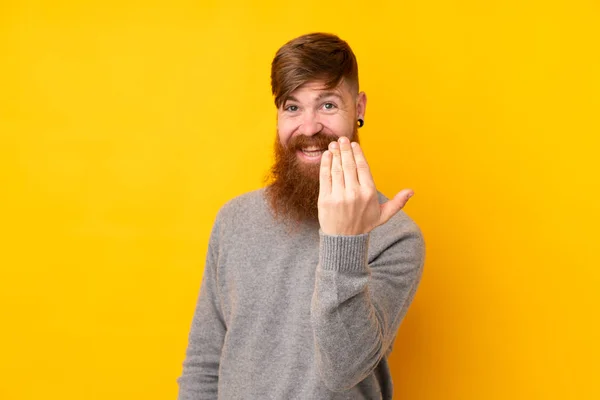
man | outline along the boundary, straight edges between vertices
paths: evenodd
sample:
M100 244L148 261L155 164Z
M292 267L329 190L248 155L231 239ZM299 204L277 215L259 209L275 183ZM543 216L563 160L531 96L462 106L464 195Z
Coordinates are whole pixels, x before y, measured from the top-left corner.
M236 197L221 208L212 229L201 288L189 335L189 342L182 374L178 379L180 400L225 399L392 399L392 383L387 358L390 353L397 330L412 300L420 280L424 263L425 245L420 229L401 209L414 191L406 189L400 192L390 201L377 191L358 140L357 127L363 125L366 106L366 94L358 91L358 71L355 56L346 42L331 34L314 33L295 38L279 49L272 63L271 81L278 117L275 157L270 184L265 188Z

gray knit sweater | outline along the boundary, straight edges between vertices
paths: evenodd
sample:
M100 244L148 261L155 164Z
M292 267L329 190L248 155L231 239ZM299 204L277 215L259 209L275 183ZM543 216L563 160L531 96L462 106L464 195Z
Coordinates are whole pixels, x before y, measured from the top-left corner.
M352 236L324 235L316 222L299 225L294 232L272 218L264 191L260 189L234 198L220 209L211 232L203 278L189 334L189 341L181 375L177 380L180 400L223 399L392 399L392 384L388 360L397 330L412 300L421 278L425 255L425 242L419 228L402 210L385 224L367 234ZM387 199L379 192L380 203Z

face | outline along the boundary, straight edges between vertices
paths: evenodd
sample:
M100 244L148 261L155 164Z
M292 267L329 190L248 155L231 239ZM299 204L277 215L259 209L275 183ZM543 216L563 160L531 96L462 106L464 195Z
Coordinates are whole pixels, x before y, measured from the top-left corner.
M278 110L278 135L275 141L275 161L271 169L271 183L267 189L267 195L276 217L295 222L304 221L318 221L319 172L321 155L330 143L343 135L358 143L357 118L363 118L366 104L365 93L353 94L344 83L333 90L326 90L321 83L310 83L293 92Z
M343 82L334 89L326 89L323 82L311 82L302 86L291 94L278 109L278 136L282 146L295 152L299 162L303 164L319 164L323 152L329 142L343 136L353 139L356 132L358 118L364 118L366 103L366 96L364 92L356 94L351 91L349 85ZM329 138L327 144L324 143L323 137Z

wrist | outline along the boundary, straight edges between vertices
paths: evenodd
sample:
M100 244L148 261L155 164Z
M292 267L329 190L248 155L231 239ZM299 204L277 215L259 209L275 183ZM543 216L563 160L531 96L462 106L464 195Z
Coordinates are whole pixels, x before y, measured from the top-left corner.
M319 230L320 240L320 250L319 259L321 267L326 270L349 271L362 272L366 270L368 263L368 248L370 233L365 233L353 235L329 235L321 229Z

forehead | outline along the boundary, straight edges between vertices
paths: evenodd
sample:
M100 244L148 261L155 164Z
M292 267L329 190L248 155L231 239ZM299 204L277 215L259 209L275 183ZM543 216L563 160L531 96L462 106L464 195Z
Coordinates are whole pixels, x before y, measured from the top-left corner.
M334 88L327 88L324 81L312 81L301 86L290 94L286 100L307 101L313 101L328 96L337 96L343 100L350 96L351 94L346 84L342 82Z

